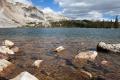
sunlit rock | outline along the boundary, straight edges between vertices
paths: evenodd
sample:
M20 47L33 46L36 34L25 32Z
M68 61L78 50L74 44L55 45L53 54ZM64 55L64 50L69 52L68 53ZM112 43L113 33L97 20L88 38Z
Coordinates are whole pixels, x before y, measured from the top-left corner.
M40 80L38 79L33 75L27 72L23 72L21 73L16 77L12 79L9 80Z
M89 51L85 52L80 52L77 56L76 54L75 59L84 59L91 60L89 61L95 60L95 59L98 54L96 51Z
M15 46L16 47L11 48L11 50L15 53L17 53L21 50L19 48Z
M66 49L62 46L60 46L54 50L57 52L60 52L65 50Z
M75 57L75 62L76 62L82 65L86 64L87 61L94 61L96 58L98 54L96 51L88 51L86 52L81 52L77 55Z
M9 47L13 47L14 46L14 42L13 42L9 40L5 40L3 43L3 45Z
M3 76L9 74L14 68L13 64L10 62L4 59L0 59L0 76Z
M5 54L15 54L14 51L13 51L7 47L5 46L0 46L0 53Z
M1 59L0 62L0 72L4 70L3 69L7 68L11 63L8 61L4 59Z
M107 52L109 52L120 53L120 44L107 44L104 42L100 42L99 44L98 42L97 49L98 51Z
M40 64L44 61L42 60L37 60L33 63L33 67L34 66L38 68L40 67Z

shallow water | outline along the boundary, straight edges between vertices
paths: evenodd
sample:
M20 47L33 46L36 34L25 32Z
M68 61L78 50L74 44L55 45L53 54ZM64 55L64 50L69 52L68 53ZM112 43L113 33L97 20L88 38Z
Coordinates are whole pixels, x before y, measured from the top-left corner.
M21 48L22 52L13 56L10 57L12 58L8 60L12 62L12 63L16 65L16 70L15 68L14 73L8 74L7 76L3 76L9 79L14 77L23 71L27 71L33 74L38 78L41 80L85 80L80 78L83 77L79 75L81 75L79 65L74 64L73 60L74 60L75 55L82 51L93 50L97 49L96 48L96 46L99 41L103 41L111 43L119 43L120 41L120 29L108 29L82 28L57 28L51 29L53 28L33 29L27 29L29 28L24 29L18 28L20 29L0 29L0 42L1 42L5 39L9 39L15 42L16 45ZM120 56L119 58L120 55L113 54L99 53L99 54L95 62L96 63L90 63L83 68L85 70L90 72L95 76L101 75L108 79L109 80L119 80L120 78ZM36 69L31 66L35 59L36 61L37 59L41 59L44 60L44 61L39 69ZM62 45L66 48L66 50L58 54L52 51L57 47ZM105 59L111 62L111 64L109 67L103 66L100 65L100 62ZM113 75L112 79L111 76L111 75Z

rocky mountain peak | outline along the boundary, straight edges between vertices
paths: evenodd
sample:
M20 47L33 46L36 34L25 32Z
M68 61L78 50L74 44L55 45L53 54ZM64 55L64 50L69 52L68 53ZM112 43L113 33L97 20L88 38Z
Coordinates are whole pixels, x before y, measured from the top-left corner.
M18 2L15 0L0 0L0 25L1 23L0 27L4 27L5 26L7 27L12 26L10 27L15 26L21 26L27 24L25 23L36 22L43 22L47 23L45 22L49 23L49 21L53 21L66 20L67 18L63 16L57 14L51 13L46 13L32 5L29 5Z

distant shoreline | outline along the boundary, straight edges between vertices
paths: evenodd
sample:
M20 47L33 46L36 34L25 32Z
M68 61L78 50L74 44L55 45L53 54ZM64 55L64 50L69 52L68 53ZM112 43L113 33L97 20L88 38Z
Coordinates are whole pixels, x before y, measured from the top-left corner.
M120 22L106 21L98 21L84 20L66 20L62 21L58 21L54 22L50 21L44 22L31 22L24 24L26 25L14 24L6 24L8 23L4 24L6 23L0 25L0 28L120 28Z
M107 21L97 21L83 20L67 20L63 21L51 22L50 21L48 26L48 23L43 25L43 23L39 22L40 23L33 22L27 23L26 25L20 26L22 27L26 27L30 28L28 27L37 28L45 28L43 27L48 28L120 28L120 23L119 22Z

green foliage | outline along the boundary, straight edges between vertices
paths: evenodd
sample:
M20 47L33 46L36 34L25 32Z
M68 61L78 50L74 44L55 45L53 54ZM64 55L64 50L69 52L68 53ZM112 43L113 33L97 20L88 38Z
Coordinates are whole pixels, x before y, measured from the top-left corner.
M115 20L114 27L117 28L119 27L118 16L116 16Z
M110 21L103 21L105 20L101 21L97 21L83 20L72 20L70 21L63 21L55 22L51 22L52 27L67 27L68 28L72 27L85 28L119 28L115 26L114 27L114 22ZM118 26L119 26L119 25L118 24Z

